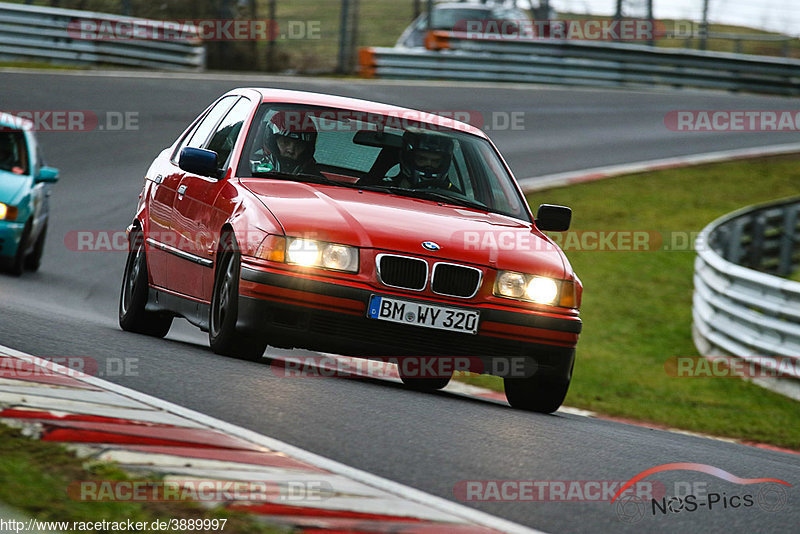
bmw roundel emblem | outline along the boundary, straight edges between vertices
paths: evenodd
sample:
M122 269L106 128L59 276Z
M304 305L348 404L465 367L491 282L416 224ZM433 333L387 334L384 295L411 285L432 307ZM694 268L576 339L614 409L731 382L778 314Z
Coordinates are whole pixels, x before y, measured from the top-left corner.
M432 241L426 241L422 242L422 247L430 251L437 251L442 247L436 243Z

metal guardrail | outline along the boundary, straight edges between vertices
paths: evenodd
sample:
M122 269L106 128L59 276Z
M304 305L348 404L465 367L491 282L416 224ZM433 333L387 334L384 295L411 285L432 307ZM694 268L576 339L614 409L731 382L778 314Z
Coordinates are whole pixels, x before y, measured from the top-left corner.
M50 63L81 66L106 65L147 68L166 70L201 70L205 68L205 49L195 26L181 27L181 32L166 39L114 39L98 34L99 39L81 38L75 30L76 23L81 20L96 21L99 25L104 22L110 25L125 23L156 24L160 22L85 11L41 7L17 4L0 3L0 60L45 62Z
M753 382L800 401L800 283L782 278L800 266L800 197L763 205L747 208L722 217L706 227L696 239L697 258L695 262L693 308L693 339L700 353L710 359L721 356L738 358L758 369ZM768 376L772 369L778 369L775 377Z
M657 48L637 44L547 39L469 38L463 33L434 31L427 37L426 49L379 48L362 48L360 54L360 73L365 77L547 83L598 86L615 86L660 85L730 90L789 95L800 95L800 60L773 57L677 49Z

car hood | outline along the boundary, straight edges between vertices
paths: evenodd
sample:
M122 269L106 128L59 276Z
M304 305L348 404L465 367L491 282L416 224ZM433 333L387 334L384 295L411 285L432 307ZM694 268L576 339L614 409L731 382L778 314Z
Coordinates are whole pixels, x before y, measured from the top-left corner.
M490 266L494 268L538 273L559 278L564 277L566 262L560 249L530 224L507 216L424 200L344 187L258 179L243 179L241 183L261 199L283 227L287 236L300 236L357 246ZM431 241L439 245L439 250L431 251L424 249L421 243Z
M11 203L15 203L21 192L25 187L27 183L26 177L2 170L0 170L0 202Z

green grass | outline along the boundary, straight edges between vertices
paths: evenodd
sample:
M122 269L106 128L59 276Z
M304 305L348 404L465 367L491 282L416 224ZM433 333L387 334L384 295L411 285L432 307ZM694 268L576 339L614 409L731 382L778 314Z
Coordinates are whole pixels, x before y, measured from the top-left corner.
M743 39L737 44L736 40L715 38L709 38L705 48L710 51L742 53L747 54L771 56L784 56L792 58L800 58L800 39L794 38L787 41L749 40ZM781 33L771 32L747 27L718 24L709 24L709 33L722 33L737 34L743 36L751 35L756 37L767 36L783 37ZM657 41L657 46L666 47L698 49L700 46L700 38L674 37L676 38L662 38ZM662 20L668 31L672 30L678 21L670 20ZM699 26L695 22L695 27Z
M669 357L698 355L691 338L694 252L690 251L651 251L571 251L566 254L585 286L581 314L585 326L579 340L574 378L565 404L610 415L663 424L679 428L768 443L800 450L800 403L736 378L670 378L663 367ZM752 204L797 195L800 155L702 166L621 177L530 194L529 204L551 203L571 206L574 214L572 230L640 230L666 232L696 232L721 215ZM482 376L465 380L502 391L502 382L496 377Z
M59 444L33 440L23 436L19 431L0 424L0 501L40 521L125 521L129 519L134 522L159 520L199 518L228 518L223 532L276 534L290 532L285 528L279 528L262 523L253 517L220 509L205 509L194 503L180 502L86 502L72 499L68 496L67 489L70 483L85 480L128 480L132 478L111 463L86 463ZM135 480L156 480L155 478L139 477Z

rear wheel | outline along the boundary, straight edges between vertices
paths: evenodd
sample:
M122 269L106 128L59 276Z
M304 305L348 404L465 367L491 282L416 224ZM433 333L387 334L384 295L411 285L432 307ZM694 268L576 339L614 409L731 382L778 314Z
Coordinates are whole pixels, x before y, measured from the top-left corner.
M37 239L32 252L24 261L24 265L25 269L35 272L39 269L44 250L44 246L47 232L47 224L45 224L40 233Z
M240 254L234 238L230 235L224 238L222 249L220 253L210 308L209 327L209 341L212 351L218 354L256 362L262 358L267 345L265 340L252 336L244 335L236 331L236 326L238 315L238 308L240 265Z
M119 303L119 325L123 330L158 337L163 337L168 333L173 320L172 316L146 310L149 286L145 247L143 234L139 232L131 233L129 252L124 272Z
M561 406L567 393L571 380L553 380L543 376L535 375L531 377L517 378L504 377L504 384L506 397L510 405L517 409L542 413L553 413Z

